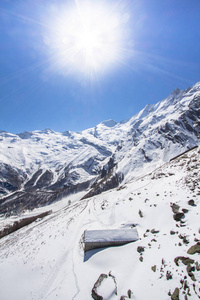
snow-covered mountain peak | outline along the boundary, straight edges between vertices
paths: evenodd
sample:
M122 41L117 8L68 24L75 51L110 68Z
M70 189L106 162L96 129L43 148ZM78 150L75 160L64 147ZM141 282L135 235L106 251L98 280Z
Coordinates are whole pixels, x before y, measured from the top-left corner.
M25 131L26 132L19 133L18 136L22 139L27 139L31 138L31 137L33 134L33 132L29 132Z
M174 95L176 96L182 91L178 88L176 88L176 89L172 91L171 95Z
M194 93L195 92L200 91L200 81L198 82L190 88L190 93Z
M39 133L50 134L55 132L53 130L49 128L46 128L40 131L37 132Z
M147 104L143 110L142 110L137 114L135 118L133 118L133 121L135 121L135 119L142 120L140 119L146 118L149 114L153 112L154 110L155 105L151 104Z
M111 119L107 120L106 120L100 123L100 125L105 125L107 127L114 127L117 123L117 122Z

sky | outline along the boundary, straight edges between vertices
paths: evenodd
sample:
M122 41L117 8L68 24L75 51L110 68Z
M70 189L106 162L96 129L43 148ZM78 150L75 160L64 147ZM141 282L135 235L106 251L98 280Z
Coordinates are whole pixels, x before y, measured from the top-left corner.
M200 81L200 0L170 0L166 1L154 0L56 0L0 0L0 130L15 133L26 131L41 130L47 128L60 132L68 130L73 131L81 131L95 126L104 120L112 119L118 122L129 118L137 113L148 104L155 103L165 98L176 88L185 89Z

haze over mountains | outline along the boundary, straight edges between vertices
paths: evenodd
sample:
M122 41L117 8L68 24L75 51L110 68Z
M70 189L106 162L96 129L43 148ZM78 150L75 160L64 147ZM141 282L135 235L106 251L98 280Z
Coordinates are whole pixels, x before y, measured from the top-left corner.
M112 120L105 121L93 128L80 132L70 132L58 133L48 129L42 131L26 132L17 135L1 131L0 136L0 271L0 300L73 299L122 300L126 299L145 300L191 300L200 298L200 227L199 223L200 205L200 81L192 87L184 91L176 89L165 99L154 105L148 105L140 112L128 120L118 123ZM84 252L84 230L137 229L139 237L137 241L123 246L103 248Z

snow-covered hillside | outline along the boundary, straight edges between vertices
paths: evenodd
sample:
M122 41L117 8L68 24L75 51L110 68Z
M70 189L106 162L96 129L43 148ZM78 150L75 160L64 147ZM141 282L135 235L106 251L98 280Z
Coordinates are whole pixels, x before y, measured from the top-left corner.
M17 135L0 131L0 300L38 300L42 299L79 300L87 299L108 300L120 299L151 300L186 300L200 298L200 265L199 261L200 247L200 124L200 82L185 91L175 90L169 97L154 105L148 105L140 112L128 120L118 123L112 120L105 121L93 128L80 132L70 132L58 133L48 129L42 131L26 132ZM122 246L84 251L84 230L131 229L138 231L139 240Z
M51 210L51 214L37 220L0 240L0 300L42 299L55 300L66 300L100 299L107 300L132 299L139 300L200 299L200 266L199 262L200 244L200 146L156 169L149 174L120 185L119 187L80 201L85 192L81 192L68 196L62 200L47 207L39 208L32 211L26 211L22 216L12 216L6 219L3 215L0 219L1 228L10 225L19 220ZM130 229L136 227L140 240L123 246L94 250L84 253L83 234L85 230L110 229Z
M93 128L80 132L68 132L60 133L47 129L41 131L25 132L18 135L0 131L0 213L4 214L19 213L25 210L49 204L62 199L69 195L83 191L89 196L94 195L129 181L151 171L178 154L199 144L200 136L200 82L185 91L175 90L165 99L154 105L148 105L140 112L128 120L118 123L112 120L105 121Z

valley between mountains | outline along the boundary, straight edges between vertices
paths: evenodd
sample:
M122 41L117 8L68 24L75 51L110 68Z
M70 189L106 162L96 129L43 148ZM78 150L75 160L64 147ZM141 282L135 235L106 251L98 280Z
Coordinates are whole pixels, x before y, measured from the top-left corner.
M131 119L118 123L111 120L103 122L95 127L78 133L71 132L57 133L48 129L41 131L27 132L16 135L0 131L0 290L1 300L26 299L65 299L69 300L98 299L173 300L200 299L200 176L200 82L192 87L184 91L176 90L165 99L154 105L149 105ZM136 227L140 240L122 246L97 249L84 252L84 230L113 229L131 229Z

